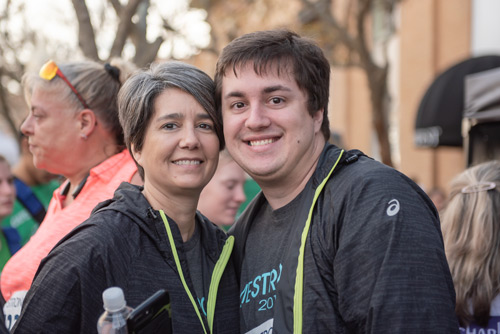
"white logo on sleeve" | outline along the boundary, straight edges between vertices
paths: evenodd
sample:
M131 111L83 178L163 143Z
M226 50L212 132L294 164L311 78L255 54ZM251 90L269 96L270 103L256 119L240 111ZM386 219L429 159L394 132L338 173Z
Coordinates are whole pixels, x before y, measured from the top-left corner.
M398 200L394 199L393 199L388 202L389 206L386 211L387 215L391 217L395 215L399 212L400 208L400 204Z

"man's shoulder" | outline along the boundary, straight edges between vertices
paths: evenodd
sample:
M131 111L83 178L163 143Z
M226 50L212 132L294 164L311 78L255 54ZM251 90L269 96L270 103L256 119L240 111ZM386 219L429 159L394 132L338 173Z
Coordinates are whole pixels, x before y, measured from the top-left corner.
M369 157L360 151L359 150L345 152L346 157L340 162L340 166L335 170L331 178L335 182L330 182L330 186L334 186L339 183L346 184L356 187L368 186L389 185L400 185L413 183L413 181L402 173L395 169Z
M428 201L424 192L421 187L408 177L395 169L370 158L365 156L359 156L356 161L343 165L331 176L318 200L326 210L337 208L335 212L341 213L346 211L338 208L356 207L359 208L367 208L386 203L397 197L400 202L413 203L412 206L417 202L422 208L428 206Z

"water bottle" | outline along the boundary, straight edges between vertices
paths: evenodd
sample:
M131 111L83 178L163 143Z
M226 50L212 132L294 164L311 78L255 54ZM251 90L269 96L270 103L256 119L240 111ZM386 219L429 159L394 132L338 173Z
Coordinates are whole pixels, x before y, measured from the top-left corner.
M110 287L104 291L102 295L105 312L100 317L97 324L97 329L99 334L127 334L127 318L133 308L127 307L123 291L120 287Z

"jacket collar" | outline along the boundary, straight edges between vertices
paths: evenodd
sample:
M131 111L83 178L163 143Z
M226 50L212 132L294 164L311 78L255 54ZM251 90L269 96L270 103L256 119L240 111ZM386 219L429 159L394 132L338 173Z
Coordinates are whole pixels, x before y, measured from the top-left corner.
M156 240L157 247L162 251L170 252L168 243L166 243L167 237L164 224L158 211L153 209L142 193L143 186L133 185L124 181L115 192L113 199L105 201L97 205L93 211L108 209L118 211L126 215L154 240ZM196 217L197 223L199 228L203 246L207 254L214 262L218 260L218 255L224 244L226 238L224 232L199 212L197 212ZM182 237L175 221L165 212L176 244L181 246L183 242Z
M325 178L328 174L338 158L342 150L336 146L330 143L326 143L320 155L316 169L312 177L312 186L315 190L318 186Z

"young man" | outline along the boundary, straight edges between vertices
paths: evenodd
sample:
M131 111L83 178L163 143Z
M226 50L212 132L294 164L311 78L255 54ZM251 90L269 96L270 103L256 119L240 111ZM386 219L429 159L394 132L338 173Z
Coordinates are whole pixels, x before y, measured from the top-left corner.
M246 172L256 180L263 191L252 202L231 231L236 237L236 259L240 275L240 328L243 333L457 333L458 326L454 312L455 298L453 284L445 256L438 215L430 200L418 186L402 174L355 151L345 152L327 142L330 133L327 114L330 67L320 48L311 41L290 31L274 30L251 33L236 39L224 49L218 61L215 78L217 87L216 96L222 109L226 144L230 153Z

